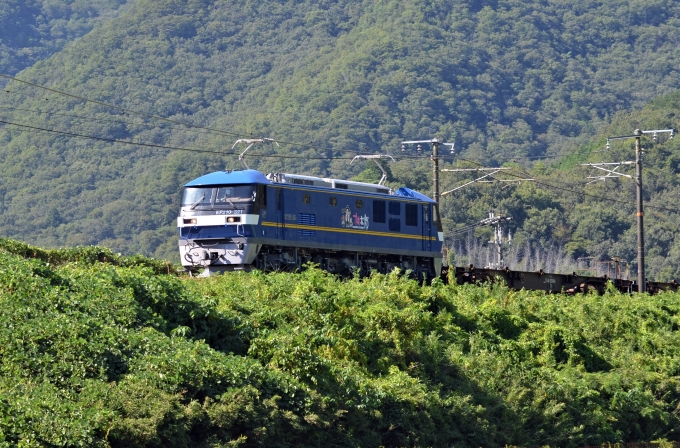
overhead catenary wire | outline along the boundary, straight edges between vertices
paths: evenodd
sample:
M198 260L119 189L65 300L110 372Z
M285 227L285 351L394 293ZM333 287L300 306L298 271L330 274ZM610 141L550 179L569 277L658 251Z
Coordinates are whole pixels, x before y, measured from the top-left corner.
M85 121L89 121L99 123L106 123L129 124L137 126L149 127L153 127L161 129L171 129L161 127L156 124L118 119L114 119L98 117L92 117L80 115L67 114L59 112L50 112L33 109L28 109L5 106L0 106L0 110L11 110L35 113L41 115L49 115L72 118ZM195 133L205 135L211 134L209 132L187 129L182 130L186 132ZM171 125L174 127L180 125Z
M0 73L0 77L54 93L109 108L165 122L239 138L247 137L242 134L179 121L106 103L101 101L93 100L77 95L44 86ZM126 144L162 149L179 150L226 155L235 155L235 153L191 148L184 148L119 140L53 130L14 123L0 120L1 123L70 136ZM570 188L559 187L535 179L531 182L551 188L593 198L630 205L629 202L577 191ZM358 154L372 154L366 151L337 149L322 147L318 145L290 142L274 139L281 144L302 147L319 150L357 153ZM305 156L258 155L263 158L299 158L324 160L337 159L343 159L336 157L321 157L317 158ZM649 205L649 207L678 213L678 210L657 206ZM530 174L513 167L523 175L521 176L508 173L508 175L519 178ZM398 159L423 159L422 156L402 156ZM486 167L483 163L458 158L464 161ZM442 155L439 160L446 160L451 158Z
M86 102L121 111L128 114L138 115L172 124L174 126L181 126L194 128L188 132L205 133L215 133L227 136L241 138L253 137L238 133L184 122L130 109L91 99L34 83L4 74L0 73L1 77L60 95L66 96ZM349 152L359 154L372 154L376 151L367 151L330 148L310 143L291 142L273 138L280 144L326 151ZM519 160L525 159L529 160L533 159L558 158L564 156L558 155L543 155L539 156L513 157L499 160L499 162ZM406 156L402 154L396 157L399 159L423 159L423 156ZM154 126L147 123L137 123L120 120L120 122L146 126ZM454 157L440 156L439 159L444 161L449 160L454 160ZM36 113L58 115L58 113L37 111L33 110ZM79 116L72 116L70 117L88 120L90 118ZM92 121L106 121L106 119L91 118ZM583 155L599 152L605 151L592 151ZM66 116L70 116L67 114L60 114Z
M117 139L108 138L57 130L0 120L0 124L4 124L19 127L33 131L44 133L49 133L63 135L78 138L83 138L113 143L117 143L151 148L183 151L221 155L237 155L237 153L195 148L178 147L166 145L162 145L139 142L133 142ZM630 205L630 202L602 196L595 195L549 184L547 182L534 179L528 181L557 190L564 191L593 198ZM259 157L264 158L297 159L318 160L351 160L351 158L333 157L293 156L280 155L259 155ZM680 212L680 210L667 208L651 204L647 207L676 213ZM530 174L516 168L512 168L523 174L520 176L507 171L506 174L512 177L521 178ZM467 159L458 159L482 167L489 167L478 162Z
M83 138L115 143L146 147L157 149L163 149L222 155L238 155L238 153L194 148L178 147L166 145L162 145L139 142L133 142L124 140L108 138L57 130L44 128L23 124L15 123L0 119L0 124L4 124L24 128L30 131L34 131L42 133L50 133L69 136L76 138ZM297 156L277 155L262 155L261 158L299 158L319 160L324 160L331 159L328 157ZM334 160L351 160L350 156L346 158L333 157Z
M635 203L608 197L596 195L582 191L577 191L572 188L568 188L556 186L544 181L535 179L526 181L531 182L556 190L558 190L596 199L629 205L633 205ZM506 171L505 174L512 177L521 178L525 176L530 176L530 174L518 168L512 167L512 170L519 172L521 174L514 174L510 171ZM680 213L680 209L675 209L654 205L647 205L647 207L663 210L675 213ZM460 160L477 165L481 167L490 168L482 163L466 159L460 159ZM558 180L557 183L561 183Z
M0 73L0 77L13 81L31 86L35 88L42 89L56 94L65 96L82 101L117 110L130 114L133 114L173 124L215 133L227 136L239 138L252 138L252 135L246 135L242 133L238 133L180 121L171 119L148 113L137 111L84 97L41 85L4 74ZM325 147L311 143L291 142L275 138L274 139L280 144L325 151L349 152L359 154L373 154L376 152L356 150L340 149ZM401 156L400 159L422 159L422 157L414 156Z

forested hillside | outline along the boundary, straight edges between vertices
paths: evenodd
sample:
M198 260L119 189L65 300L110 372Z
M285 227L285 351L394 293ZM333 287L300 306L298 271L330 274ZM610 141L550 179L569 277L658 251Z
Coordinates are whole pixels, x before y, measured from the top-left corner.
M458 158L489 164L517 163L527 169L536 156L567 155L586 150L609 131L629 133L639 123L658 128L663 124L634 114L611 125L617 113L639 110L651 100L677 90L680 5L670 0L589 2L524 1L292 2L221 0L137 0L52 56L19 74L19 78L84 97L151 114L220 129L222 133L187 128L101 106L11 81L0 99L0 120L41 129L4 124L0 131L0 234L49 246L102 244L122 252L174 257L174 223L181 184L210 170L239 167L236 157L146 148L49 133L46 129L111 139L229 153L236 137L274 137L282 144L256 147L248 160L252 168L340 176L357 175L364 167L348 164L354 150L399 154L399 140L436 137L457 143ZM489 206L505 208L515 214L519 243L530 240L546 247L562 245L574 255L629 255L630 207L629 186L604 186L625 203L603 207L601 202L536 184L466 191L445 201L449 229L482 219ZM424 160L403 159L391 166L392 180L428 192L429 165ZM659 156L655 166L669 169L664 181L648 183L651 199L669 203L677 168ZM530 175L558 178L580 193L585 182L577 182L572 163L556 170L542 165ZM675 236L672 232L650 245L662 259L674 253ZM73 3L71 10L73 26L84 31L91 24ZM658 261L651 272L666 279L677 271ZM109 13L123 2L81 3ZM669 226L669 214L663 210L658 217ZM44 31L45 49L54 40ZM37 13L20 13L24 22Z
M612 289L603 296L514 292L501 287L449 286L437 282L428 288L397 274L342 282L314 268L300 274L239 273L199 280L168 275L164 263L140 257L121 257L98 247L51 251L0 239L0 446L201 447L258 446L460 446L592 446L608 443L678 439L680 308L675 292L654 296L622 295Z
M122 5L127 4L126 0L3 0L0 3L0 73L12 75L63 49L67 44L91 31L96 24L114 16ZM4 86L7 80L0 80L0 86Z
M487 209L500 210L514 218L508 227L515 236L514 246L507 248L507 259L515 269L536 270L540 268L556 271L561 268L549 260L561 249L564 255L571 255L572 262L561 265L562 273L569 273L576 269L572 258L592 256L601 259L619 258L628 262L631 274L637 270L636 184L632 179L622 178L597 181L587 177L607 174L578 164L586 163L631 161L635 159L634 140L613 141L607 150L605 136L630 135L634 129L680 129L680 92L655 99L640 111L617 114L610 125L602 128L601 135L568 156L549 163L539 162L529 171L511 163L506 166L516 167L499 179L535 178L534 182L516 184L498 183L470 186L442 200L443 215L449 219L448 228L464 227L459 223L472 223L484 217ZM642 139L645 221L646 269L649 277L663 282L680 278L680 237L677 224L680 220L680 210L677 206L680 195L680 140L670 140L667 133L659 135L656 143L649 134ZM460 185L480 175L476 173L465 174L447 174L443 190ZM452 242L459 255L464 253L469 234L462 233ZM476 228L476 234L486 241L493 238L490 228ZM632 166L617 167L620 173L630 175L635 174ZM456 167L478 167L477 163L458 161ZM455 261L460 265L469 260L459 256ZM459 202L470 207L458 207Z

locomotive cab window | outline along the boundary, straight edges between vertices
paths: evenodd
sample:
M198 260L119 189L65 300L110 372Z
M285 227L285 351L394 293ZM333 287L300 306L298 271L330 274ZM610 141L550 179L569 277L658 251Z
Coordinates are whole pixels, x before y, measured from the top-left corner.
M228 206L234 205L234 203L253 202L257 196L254 185L243 185L241 186L228 186L218 187L216 193L215 204L219 206L225 205Z
M361 209L363 208L363 204L362 200L356 200L356 201L355 205L357 209Z
M182 204L183 207L189 207L190 209L194 209L198 207L203 207L210 206L212 202L213 192L213 188L185 188Z

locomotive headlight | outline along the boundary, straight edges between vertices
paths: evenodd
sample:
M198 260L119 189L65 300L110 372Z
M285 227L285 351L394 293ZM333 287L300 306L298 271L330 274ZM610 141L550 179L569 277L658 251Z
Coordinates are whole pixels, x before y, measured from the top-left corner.
M183 220L184 224L195 224L197 223L197 219L195 218L191 218L193 219L185 219Z
M241 217L227 217L226 220L227 223L234 223L239 222L241 221Z

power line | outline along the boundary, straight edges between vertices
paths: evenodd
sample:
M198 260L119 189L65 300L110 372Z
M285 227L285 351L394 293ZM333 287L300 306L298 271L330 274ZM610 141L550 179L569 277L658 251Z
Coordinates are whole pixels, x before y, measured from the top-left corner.
M47 112L34 109L28 109L6 106L0 106L0 109L28 112L44 115L50 115L73 118L81 120L101 123L103 122L127 124L137 125L138 126L153 127L161 129L170 129L161 127L156 124L141 122L137 122L125 120L116 120L104 118L60 113L54 112ZM184 129L185 132L197 133L205 135L210 133L204 131L188 130ZM179 125L171 125L174 127Z
M23 80L4 74L0 73L0 77L28 85L36 88L41 89L60 95L62 95L82 101L125 112L126 113L138 115L153 119L159 120L176 125L184 126L201 130L239 138L246 138L253 137L237 133L209 127L187 123L155 115L105 103L101 101L93 100L84 97ZM326 151L348 152L360 154L373 154L373 152L354 150L337 149L324 147L311 143L301 143L291 142L275 139L279 144L281 144ZM410 159L418 157L401 156L402 159L406 158Z
M566 188L553 185L546 182L534 179L530 181L553 189L593 198L603 200L630 205L634 205L634 203L612 198L590 194L585 192L574 190L570 188ZM521 175L512 174L511 172L506 172L507 175L518 178L522 178L525 176L530 176L530 174L526 172L513 167L512 168L513 170L518 171ZM676 213L680 212L680 210L667 208L665 207L648 205L649 207ZM480 163L470 160L462 159L461 160L483 167L488 167Z
M195 152L222 155L237 155L237 153L231 152L225 152L195 148L177 147L165 145L161 145L138 142L133 142L121 140L63 131L61 131L33 126L1 120L0 123L3 124L25 128L31 131L43 133L51 133L73 137L90 139L112 143L116 143L160 149ZM300 156L272 155L262 155L261 158L289 158L294 159L325 160L332 159L339 160L350 160L350 158L339 158Z
M244 138L251 137L243 134L183 122L114 105L51 88L0 73L0 77L21 83L86 102L122 111L129 114L134 114L166 122L176 126L183 126L191 128L199 129L205 133L217 133L223 135L240 138ZM372 154L372 152L357 150L335 149L312 144L312 142L308 143L291 142L275 139L280 144L302 147L318 150L328 151L349 152L359 154ZM13 108L17 110L23 110L38 113L68 116L87 120L98 121L103 121L97 118L90 118L79 116L38 111L29 109ZM563 156L555 155L545 155L541 156L515 157L504 160L509 161L523 159L546 158L558 158ZM420 159L420 156L411 156L399 155L397 159ZM147 126L153 126L145 123L133 123L122 120L116 122L136 124ZM441 156L439 160L455 160L453 157ZM3 108L11 109L8 106ZM189 131L199 133L199 131Z

